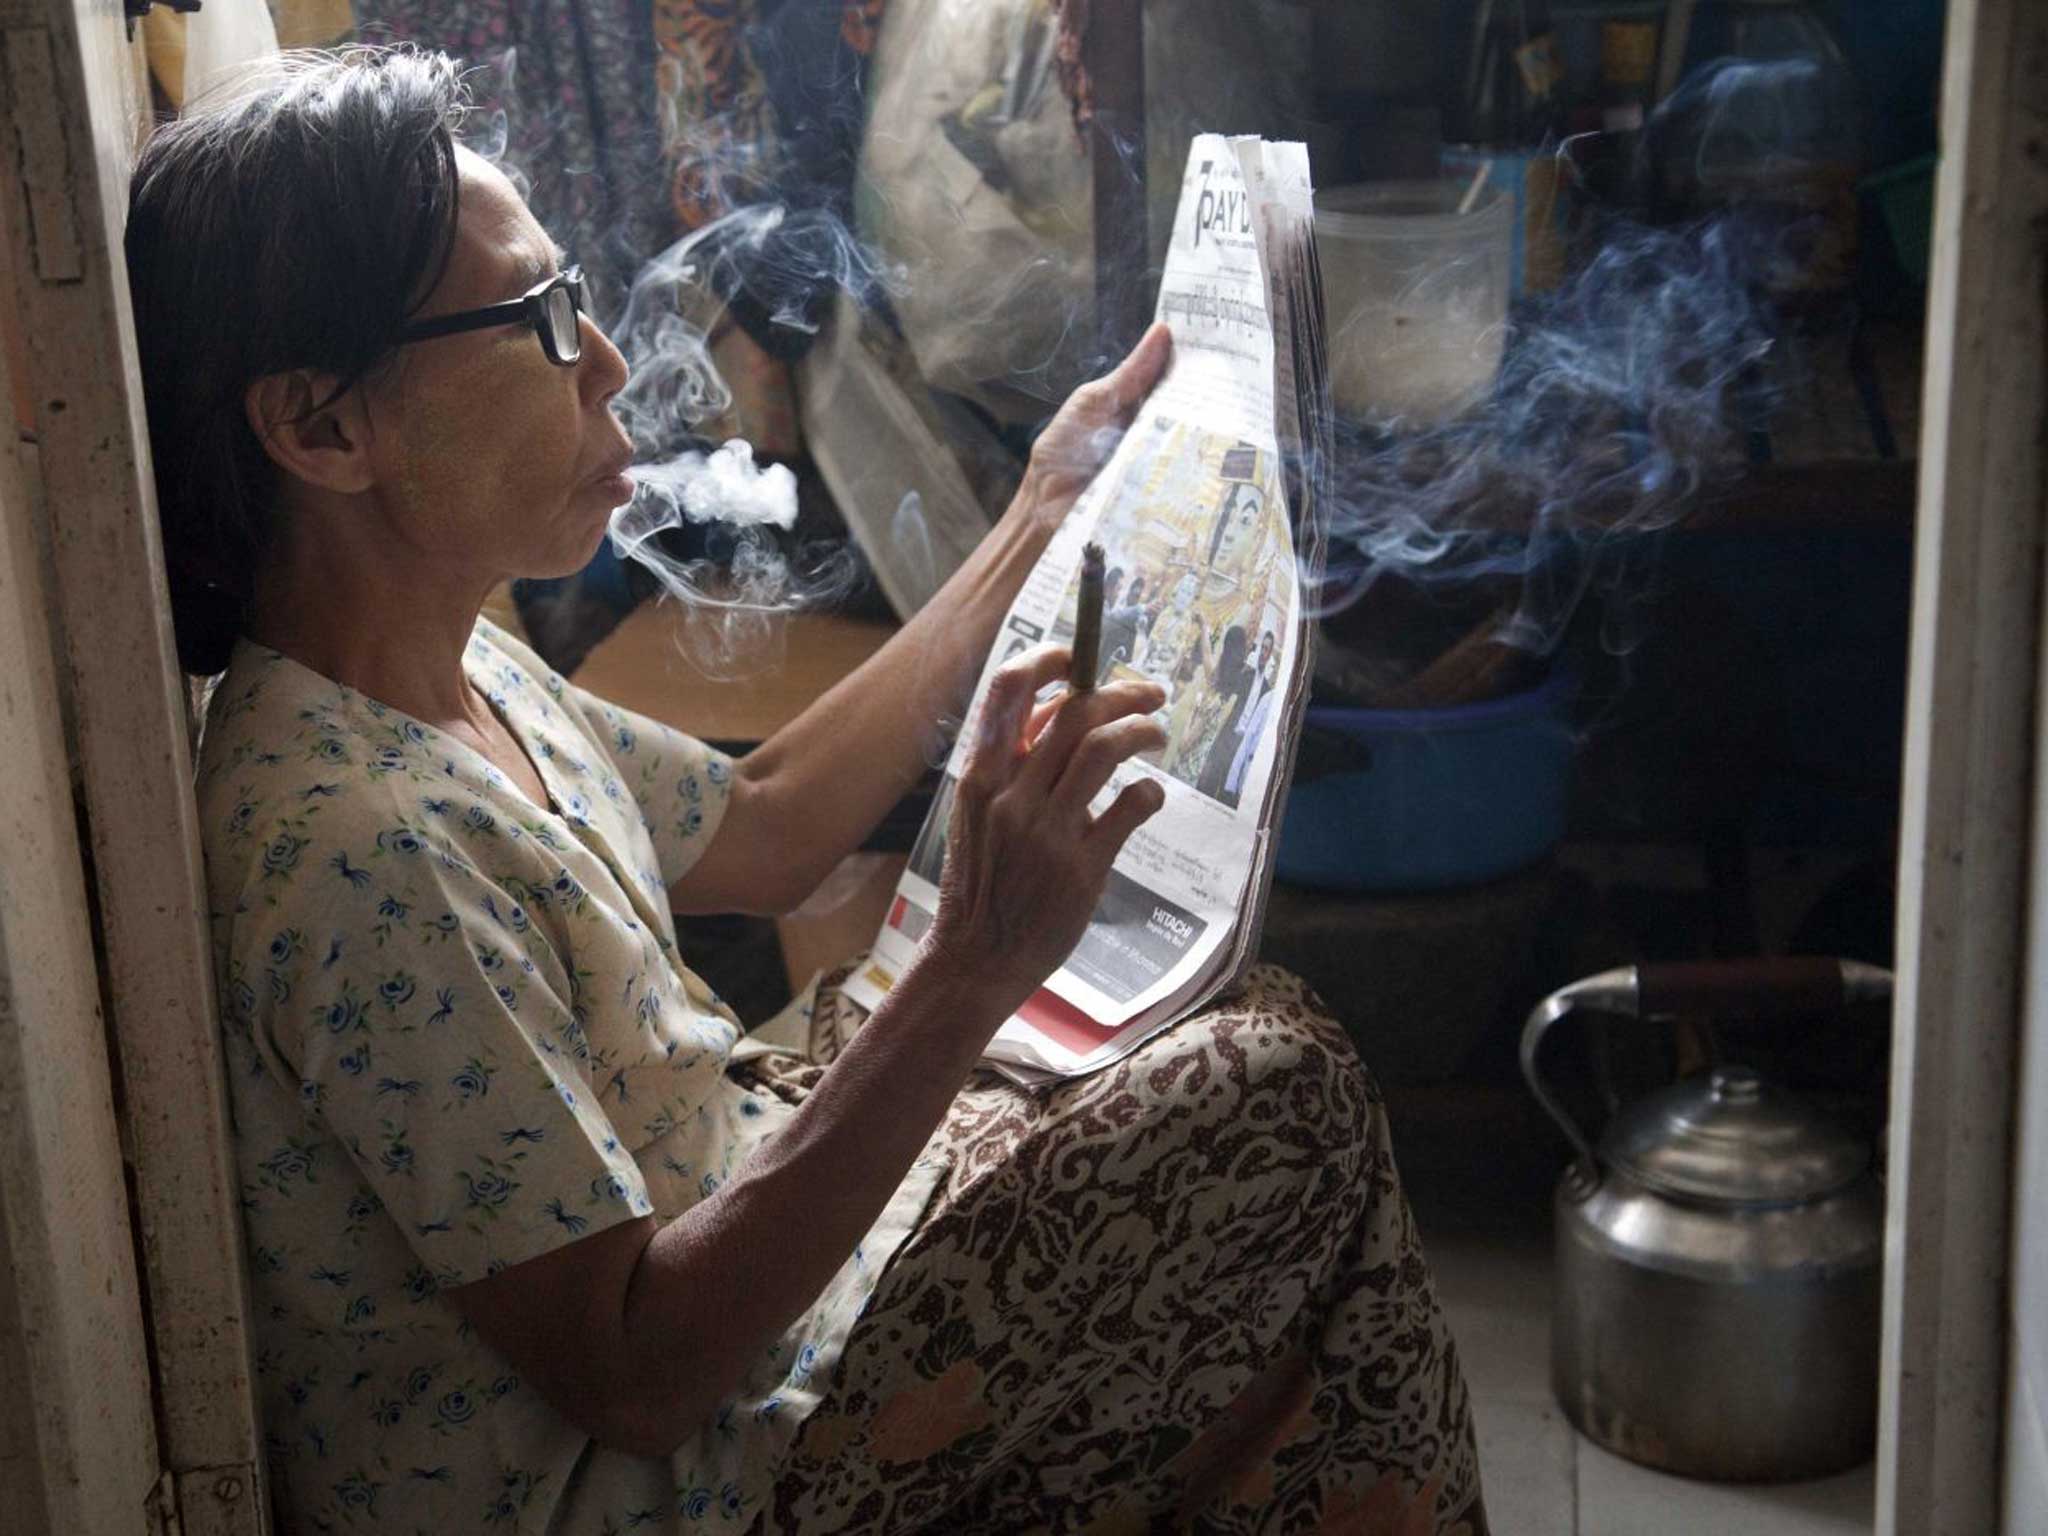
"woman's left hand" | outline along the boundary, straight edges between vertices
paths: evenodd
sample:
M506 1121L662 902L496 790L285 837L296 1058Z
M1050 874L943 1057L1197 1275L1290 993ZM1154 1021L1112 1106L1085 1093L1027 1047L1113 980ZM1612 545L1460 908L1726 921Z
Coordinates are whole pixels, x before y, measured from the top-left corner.
M1059 524L1117 446L1140 406L1160 378L1171 355L1171 335L1165 323L1154 323L1114 371L1076 389L1037 438L1015 504L1051 529Z

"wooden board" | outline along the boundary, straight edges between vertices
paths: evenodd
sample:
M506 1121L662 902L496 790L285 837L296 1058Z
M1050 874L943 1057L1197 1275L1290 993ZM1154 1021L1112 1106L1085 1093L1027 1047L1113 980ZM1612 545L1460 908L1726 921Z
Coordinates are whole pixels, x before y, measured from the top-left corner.
M886 643L894 625L833 615L799 614L777 622L768 639L742 658L740 676L711 678L690 658L686 630L698 619L676 601L643 603L587 655L573 681L609 700L710 741L752 743L765 739Z

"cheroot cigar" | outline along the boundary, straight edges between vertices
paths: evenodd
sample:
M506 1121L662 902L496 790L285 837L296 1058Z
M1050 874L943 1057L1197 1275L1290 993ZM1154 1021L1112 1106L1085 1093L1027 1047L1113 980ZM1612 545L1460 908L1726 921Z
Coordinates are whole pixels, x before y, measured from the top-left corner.
M1074 689L1084 691L1094 687L1099 664L1104 595L1105 555L1100 544L1090 542L1084 546L1078 591L1075 630L1072 646L1069 682Z

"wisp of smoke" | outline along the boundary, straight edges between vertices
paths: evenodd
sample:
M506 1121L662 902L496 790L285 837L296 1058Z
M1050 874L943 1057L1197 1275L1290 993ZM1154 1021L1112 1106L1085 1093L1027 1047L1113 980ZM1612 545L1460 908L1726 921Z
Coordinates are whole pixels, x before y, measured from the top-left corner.
M1598 592L1602 645L1620 654L1635 644L1659 539L1743 467L1780 409L1796 410L1801 343L1773 303L1815 278L1813 251L1824 250L1840 155L1829 147L1850 108L1828 96L1815 59L1719 60L1701 66L1661 105L1637 141L1627 195L1647 199L1655 227L1583 205L1580 244L1594 252L1563 286L1518 307L1493 389L1467 413L1442 425L1393 431L1339 424L1329 579L1320 596L1323 611L1359 648L1330 647L1323 669L1344 687L1389 672L1377 650L1398 630L1390 620L1431 608L1492 617L1492 640L1540 654L1553 650L1589 593ZM1578 141L1560 149L1568 180L1585 188L1577 167ZM1393 583L1386 602L1364 601L1383 580Z
M635 446L635 496L609 520L614 551L652 573L661 590L686 605L680 645L706 676L731 679L772 667L782 657L783 617L800 609L832 607L862 583L865 565L850 540L794 538L799 508L797 479L786 465L757 465L751 444L739 437L715 446L702 429L732 411L734 396L713 361L708 331L726 313L753 320L756 334L786 332L801 349L841 292L871 306L903 291L904 272L855 237L831 198L804 198L805 187L791 187L789 201L754 203L708 223L639 265L615 316L606 311L604 291L591 294L630 371L614 409ZM524 158L551 138L545 120L514 139L508 108L515 98L517 51L508 48L470 69L465 144L500 167L524 196L533 186ZM762 168L748 136L713 118L689 128L691 163L701 178L759 194ZM900 538L926 543L917 497L909 495L894 520Z
M1695 506L1701 492L1739 468L1769 390L1764 364L1774 351L1774 322L1725 219L1669 230L1610 223L1597 253L1563 286L1527 305L1511 330L1496 384L1482 403L1443 425L1396 431L1338 424L1328 578L1319 599L1324 616L1342 614L1387 576L1430 587L1511 585L1513 614L1494 638L1535 651L1552 649L1590 585L1632 566L1646 536L1669 528Z
M1762 60L1728 58L1711 61L1693 70L1658 108L1649 126L1650 138L1661 145L1661 157L1682 175L1708 182L1735 169L1755 177L1795 167L1816 165L1841 154L1841 147L1831 141L1849 129L1844 117L1854 109L1834 91L1818 60L1801 56Z
M468 68L464 73L464 87L472 100L462 122L464 145L497 167L510 181L523 200L532 198L532 178L512 150L509 112L505 104L512 99L517 73L517 49L509 48Z
M610 520L614 550L651 571L664 591L690 607L683 644L707 675L733 678L772 664L780 655L780 619L801 608L830 605L861 578L858 557L850 547L801 546L787 554L768 530L792 530L798 510L796 477L785 465L757 465L751 444L736 438L710 451L696 429L731 409L733 397L712 360L705 321L723 308L754 304L776 325L809 332L826 298L842 290L870 303L898 278L827 209L796 210L777 205L743 208L694 232L645 264L633 281L615 336L631 372L614 408L636 447L635 494ZM716 525L704 554L684 558L663 547L659 535L691 525Z
M1538 651L1552 646L1591 585L1629 560L1640 536L1671 526L1709 483L1739 463L1773 344L1773 319L1758 298L1757 252L1733 219L1674 229L1610 226L1598 252L1569 283L1518 313L1495 387L1482 405L1446 424L1407 431L1340 425L1333 459L1329 575L1317 598L1325 615L1343 614L1390 574L1430 585L1514 581L1521 595L1500 637ZM746 316L772 353L777 332L804 342L841 292L869 305L902 299L908 270L857 239L829 199L797 186L787 201L746 206L693 232L641 266L612 329L631 369L615 407L637 449L635 498L612 517L613 548L642 565L692 613L684 644L712 676L742 676L779 655L781 616L838 600L861 578L861 558L849 542L793 544L797 486L787 467L758 465L745 440L714 446L701 430L731 410L734 397L713 362L707 330L727 310ZM1757 104L1798 94L1804 63L1717 66L1687 81L1647 138L1682 130L1705 158L1735 130L1797 140L1806 126L1795 114L1771 126ZM1076 312L1004 361L1019 393L1056 392L1057 361L1087 317ZM738 161L744 143L706 129L699 156L734 183L758 186L762 167ZM984 325L979 303L1034 279L1029 259L1016 270L991 273L955 320ZM899 505L892 530L904 549L928 547L916 496ZM473 143L503 153L508 139L502 110L473 118ZM492 95L507 96L515 57L495 60Z

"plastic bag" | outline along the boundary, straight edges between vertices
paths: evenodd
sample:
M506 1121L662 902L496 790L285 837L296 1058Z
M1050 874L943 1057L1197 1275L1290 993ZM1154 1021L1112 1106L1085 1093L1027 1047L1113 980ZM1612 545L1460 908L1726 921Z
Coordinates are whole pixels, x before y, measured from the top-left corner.
M1030 421L1046 415L1074 386L1104 369L1096 332L1092 155L1053 67L1059 20L1052 0L891 0L870 69L870 110L856 195L858 231L906 268L907 288L893 303L907 341L929 385L971 398L1003 418ZM1284 136L1311 116L1312 7L1297 0L1151 0L1145 23L1147 205L1151 251L1162 253L1189 144L1197 131L1257 131ZM1152 275L1118 274L1148 287Z

